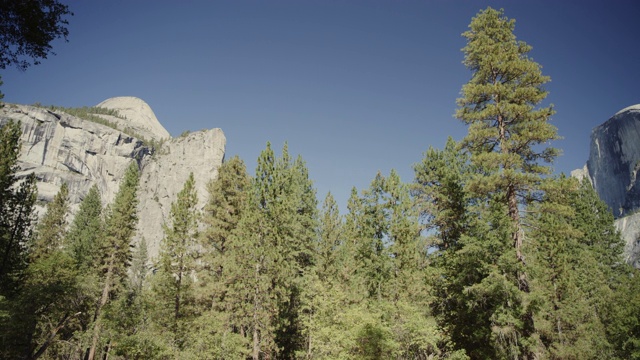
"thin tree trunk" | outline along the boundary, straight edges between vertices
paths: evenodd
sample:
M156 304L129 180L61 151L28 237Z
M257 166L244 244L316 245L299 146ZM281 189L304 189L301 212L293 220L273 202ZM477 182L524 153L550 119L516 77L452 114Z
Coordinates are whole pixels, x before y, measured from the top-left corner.
M100 316L101 314L101 310L106 304L108 300L109 293L111 289L111 281L113 270L115 253L111 253L104 284L103 290L94 318L94 332L91 346L88 353L87 360L94 360L101 329L101 320Z
M258 319L257 315L258 309L258 294L259 288L258 290L259 270L259 264L256 264L256 282L254 290L254 301L253 324L253 352L252 356L253 360L259 360L260 346L259 340L258 323Z

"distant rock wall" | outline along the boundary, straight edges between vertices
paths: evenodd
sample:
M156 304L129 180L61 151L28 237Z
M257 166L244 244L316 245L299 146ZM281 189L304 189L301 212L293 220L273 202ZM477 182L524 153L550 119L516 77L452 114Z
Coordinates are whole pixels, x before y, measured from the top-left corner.
M54 112L36 107L8 104L0 110L0 126L11 120L20 121L22 128L22 145L19 161L21 171L19 175L34 173L38 180L38 201L43 202L50 202L64 181L68 184L70 191L70 202L75 205L80 202L93 184L97 184L104 203L111 202L117 192L120 180L131 161L135 160L141 165L150 154L150 149L137 139L109 127L79 119L62 112Z
M198 193L198 207L203 208L207 197L206 184L217 176L217 171L224 158L226 140L222 131L217 129L195 132L183 137L167 139L155 152L138 139L110 127L83 120L59 111L52 111L30 106L7 104L0 111L0 127L12 119L20 122L23 130L21 154L19 158L20 176L35 173L37 180L39 204L50 202L64 182L69 186L72 214L77 211L79 204L93 184L97 184L104 205L112 202L119 187L119 183L131 161L136 161L141 171L138 212L139 222L135 241L144 237L148 244L150 257L157 256L163 236L162 224L169 220L171 204L189 176L193 171ZM143 122L136 124L138 128L148 128L157 141L166 130L158 123L146 127Z
M589 160L584 168L572 171L572 176L579 178L587 177L591 182L600 198L610 207L616 219L615 223L625 242L625 259L636 267L640 268L640 216L640 178L637 174L640 170L640 105L634 105L621 110L608 120L592 130Z
M613 211L616 218L625 217L640 208L640 178L638 174L640 167L640 106L625 108L601 125L592 130L590 154L587 164L589 175L593 185L600 197Z
M161 149L144 163L140 181L141 186L139 193L140 223L137 238L144 236L148 244L150 257L159 253L159 241L163 236L162 222L170 218L171 203L176 200L177 193L181 191L190 173L193 173L198 197L198 208L202 210L208 197L206 186L208 182L217 177L219 167L223 161L226 142L223 132L219 129L214 129L191 133L186 137L173 138L163 144Z

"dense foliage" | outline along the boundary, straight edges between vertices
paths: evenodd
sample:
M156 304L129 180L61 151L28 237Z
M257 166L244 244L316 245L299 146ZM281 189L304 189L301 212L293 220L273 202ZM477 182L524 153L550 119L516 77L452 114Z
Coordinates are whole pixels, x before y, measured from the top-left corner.
M471 81L463 87L457 116L469 125L469 133L460 143L449 138L443 150L429 148L415 168L415 181L405 184L395 171L376 175L367 189L353 189L344 216L330 193L320 206L304 160L291 157L286 144L278 156L269 143L259 156L254 176L249 175L241 158L225 160L204 194L197 194L192 174L172 204L158 258L147 258L147 238L131 246L136 226L138 168L135 162L129 167L113 203L103 208L96 186L89 191L69 225L68 189L65 184L34 228L34 178L16 179L20 126L9 122L0 131L0 358L93 359L640 359L640 273L623 262L621 237L614 227L612 214L587 182L550 174L548 166L558 151L545 145L556 137L556 129L549 123L552 107L538 107L546 95L540 66L527 57L530 47L513 36L514 22L490 7L474 17L466 36L465 63L472 72ZM198 205L199 197L207 202L201 211Z

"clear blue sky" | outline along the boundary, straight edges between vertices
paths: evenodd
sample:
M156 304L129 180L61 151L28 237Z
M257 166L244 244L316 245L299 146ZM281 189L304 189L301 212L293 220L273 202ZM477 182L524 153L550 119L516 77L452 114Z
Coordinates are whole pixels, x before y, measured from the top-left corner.
M552 118L564 140L553 143L565 152L554 164L557 174L581 167L587 161L590 131L625 106L640 103L640 0L576 1L541 0L483 1L426 0L422 1L164 1L76 0L67 2L75 15L69 19L69 43L55 42L55 55L22 73L12 68L1 72L6 102L70 106L91 106L113 96L136 96L145 100L168 131L175 137L185 130L221 127L227 136L227 156L239 155L253 174L257 156L269 140L278 152L286 140L293 155L301 154L307 163L321 202L329 190L338 198L342 213L351 187L366 188L378 170L386 174L394 167L406 182L413 179L412 167L430 145L441 149L449 134L459 141L467 130L453 115L461 87L471 76L462 64L464 39L459 35L466 30L473 15L485 7L504 8L507 16L516 19L516 36L533 46L532 57L543 66L543 73L550 76L548 103L556 105L557 114Z

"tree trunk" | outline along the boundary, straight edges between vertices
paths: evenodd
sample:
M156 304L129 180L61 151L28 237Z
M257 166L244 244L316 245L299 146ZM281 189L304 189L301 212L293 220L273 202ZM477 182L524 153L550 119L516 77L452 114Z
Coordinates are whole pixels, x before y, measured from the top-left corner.
M101 322L100 320L101 310L108 300L109 293L111 290L111 281L113 270L115 258L115 254L113 252L110 257L109 263L107 268L107 272L105 277L105 281L102 294L94 317L94 332L91 346L88 353L87 360L94 360L96 350L100 334L101 328Z
M258 290L259 270L259 264L256 264L256 282L254 290L254 301L253 324L253 352L252 356L253 360L259 360L260 348L259 334L258 327L258 296L259 288Z
M63 328L70 319L77 316L81 314L81 311L71 316L68 312L65 316L64 316L58 324L50 333L46 340L34 354L28 357L29 360L33 360L37 359L42 356L48 347L50 346L58 332Z

